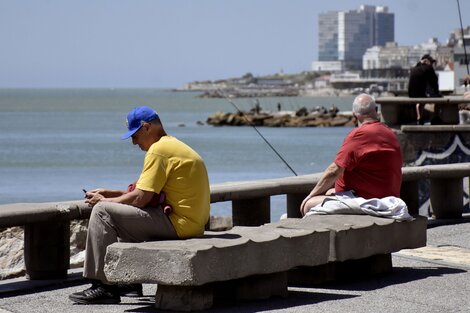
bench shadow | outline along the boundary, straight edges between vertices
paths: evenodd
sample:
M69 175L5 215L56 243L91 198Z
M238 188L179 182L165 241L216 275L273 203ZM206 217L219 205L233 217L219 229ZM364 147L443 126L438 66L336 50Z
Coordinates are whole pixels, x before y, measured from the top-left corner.
M328 293L319 293L312 290L312 292L298 291L289 290L289 294L287 298L277 297L273 297L268 299L245 301L231 302L224 304L217 304L212 308L202 311L209 313L217 313L221 312L228 313L232 312L235 313L250 313L263 311L288 309L299 306L311 305L327 301L331 301L354 298L361 295L351 295ZM145 313L154 312L168 312L166 311L157 309L152 306L143 306L145 307L136 308L124 311L127 312ZM179 311L171 311L175 313Z
M470 216L468 213L464 213L461 218L449 219L432 219L428 220L427 229L431 229L436 227L453 225L464 224L470 223Z
M335 293L335 290L341 291L360 292L376 290L390 286L407 283L432 277L436 277L463 273L467 272L464 270L446 267L420 268L415 268L399 267L393 269L392 273L367 277L362 279L351 279L319 284L314 284L307 286L302 286L303 290L289 290L288 298L275 297L263 300L229 302L224 304L218 303L212 308L204 311L205 312L216 313L220 312L229 313L233 312L249 313L263 311L288 309L293 307L317 304L330 301L356 298L362 296L360 295ZM165 311L153 308L153 303L147 306L126 310L126 312L163 312ZM312 291L304 291L308 289ZM331 290L331 292L326 291Z
M376 290L390 286L408 283L414 281L422 280L431 277L442 277L448 275L452 275L466 273L466 270L442 266L434 267L394 267L392 273L366 277L362 279L343 280L320 284L314 284L303 287L303 290L289 290L289 294L287 298L274 297L269 299L250 301L229 302L225 304L217 304L212 308L203 312L238 312L247 313L272 310L279 310L337 300L351 299L362 296L359 294L354 294L355 291L359 292ZM87 284L88 282L82 278L58 284L28 288L0 294L0 298L4 298L50 290L55 290L74 286ZM142 297L136 298L129 303L120 303L139 307L125 310L124 312L164 312L153 307L154 303L154 294L146 294ZM349 291L353 294L344 294L334 291Z
M337 281L314 285L312 287L327 289L345 290L352 291L368 291L375 290L398 284L402 284L425 279L432 277L441 277L446 275L459 274L468 272L465 270L447 267L429 267L423 268L395 267L391 273L384 274L373 276L369 276L362 279L341 280Z

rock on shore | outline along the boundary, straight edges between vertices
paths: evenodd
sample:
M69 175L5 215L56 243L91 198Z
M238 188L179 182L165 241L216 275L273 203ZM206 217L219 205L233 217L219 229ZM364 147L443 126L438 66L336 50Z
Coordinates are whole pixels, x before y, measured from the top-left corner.
M0 229L0 280L23 276L25 275L24 252L24 234L23 227L8 227L10 228ZM72 221L70 228L71 232L70 243L70 251L71 255L70 264L70 268L77 268L83 266L87 226L87 220L81 220L79 221Z

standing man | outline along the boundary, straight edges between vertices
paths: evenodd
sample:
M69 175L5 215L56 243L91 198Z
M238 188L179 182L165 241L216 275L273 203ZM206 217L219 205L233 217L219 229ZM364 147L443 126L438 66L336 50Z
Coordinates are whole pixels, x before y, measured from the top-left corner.
M417 64L411 69L408 87L408 97L413 98L440 97L442 96L439 91L438 81L438 77L435 72L434 67L436 62L429 54L425 54ZM424 120L423 116L424 110L424 103L416 103L417 124L424 124ZM437 108L435 108L435 113L437 113Z
M75 293L68 296L72 301L83 304L120 303L120 291L118 286L109 284L104 273L104 260L107 246L117 241L138 242L154 240L179 239L201 236L209 217L210 205L210 193L208 176L203 160L194 150L174 137L167 135L157 113L153 109L146 107L137 107L127 115L128 132L122 136L122 139L132 138L132 143L139 146L146 153L142 171L134 189L130 192L117 190L97 189L87 192L85 202L93 207L89 222L86 245L86 253L83 276L92 280L92 286L84 291ZM154 199L163 193L165 197L165 204L172 207L171 213L165 214L161 205L155 205Z
M312 207L322 203L324 199L335 194L352 191L355 195L366 199L375 198L381 198L389 196L400 196L402 156L398 139L392 130L379 121L376 104L374 98L367 94L361 94L354 99L352 111L358 122L358 127L351 131L345 139L333 163L329 165L316 185L307 197L302 202L300 210L303 217Z

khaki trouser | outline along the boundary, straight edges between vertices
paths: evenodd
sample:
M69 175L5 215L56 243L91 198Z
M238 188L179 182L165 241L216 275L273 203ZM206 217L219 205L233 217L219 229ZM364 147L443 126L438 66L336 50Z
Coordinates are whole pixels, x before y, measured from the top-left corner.
M162 207L152 207L140 209L132 206L107 202L100 202L93 207L89 221L86 244L86 251L83 276L92 279L96 279L106 283L107 281L104 272L104 262L107 246L117 241L130 242L138 242L171 239L178 239L176 232L169 218L163 212Z

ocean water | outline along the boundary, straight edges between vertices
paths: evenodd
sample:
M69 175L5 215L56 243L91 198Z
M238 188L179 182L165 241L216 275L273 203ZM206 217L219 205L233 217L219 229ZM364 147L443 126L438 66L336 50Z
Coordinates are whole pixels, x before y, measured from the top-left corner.
M226 99L205 99L197 98L198 93L151 89L5 89L0 91L0 203L61 201L79 199L83 196L81 188L90 189L100 187L125 189L130 182L137 179L141 169L144 153L129 140L123 141L119 138L125 131L125 116L133 107L145 105L156 108L168 133L184 141L196 150L205 159L211 184L292 176L293 174L251 127L216 127L205 124L206 118L216 111L235 112L233 107ZM344 137L352 129L348 127L322 128L270 128L260 127L259 130L299 175L321 172L332 160ZM335 105L343 111L350 110L353 97L281 97L279 98L259 98L262 109L277 111L277 103L281 103L283 110L295 110L301 107L331 106ZM285 201L282 196L272 197L272 220L276 220L285 210ZM211 206L211 215L231 215L230 203L218 203ZM244 111L254 107L255 99L235 99L235 103Z

